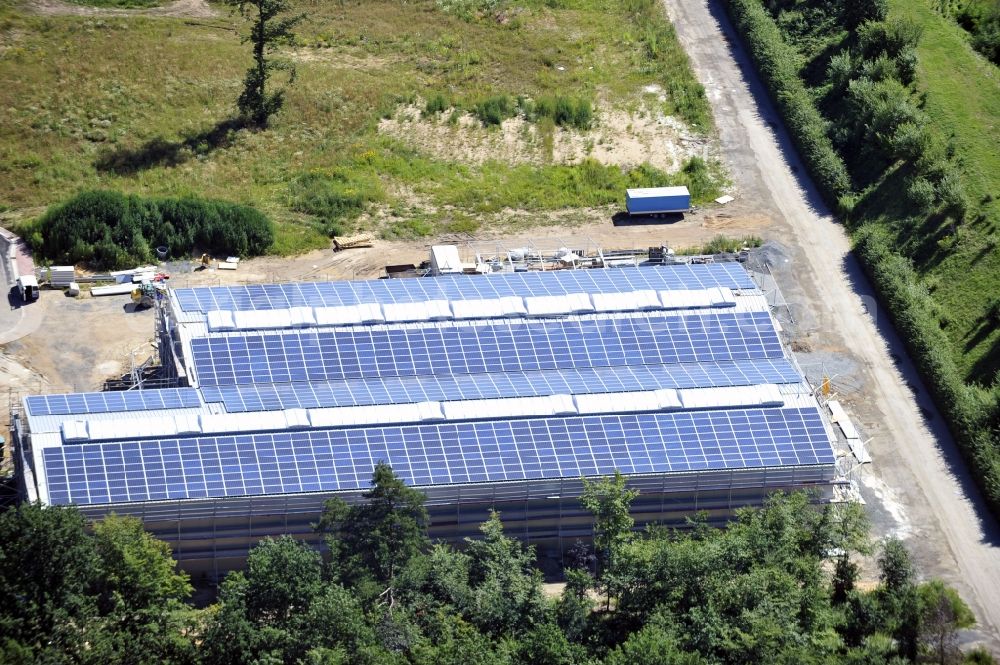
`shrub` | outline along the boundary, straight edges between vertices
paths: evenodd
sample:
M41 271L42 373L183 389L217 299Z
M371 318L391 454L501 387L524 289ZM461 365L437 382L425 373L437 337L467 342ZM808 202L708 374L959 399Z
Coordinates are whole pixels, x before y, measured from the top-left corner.
M860 72L861 76L877 82L898 78L898 70L896 61L883 52L876 59L863 61Z
M835 91L841 92L846 89L850 81L854 76L854 64L851 55L849 51L843 51L832 56L827 67L827 79Z
M356 219L365 211L370 203L384 199L384 194L378 181L375 177L362 174L357 170L347 171L336 170L331 172L314 172L303 175L293 181L289 188L292 209L313 216L319 220L325 233L330 236L345 234L346 222Z
M906 85L909 85L914 82L916 75L916 71L918 59L916 49L912 46L908 46L900 52L896 59L897 70L900 81Z
M589 129L592 123L593 115L592 103L588 100L583 98L575 99L559 95L555 97L544 97L532 102L527 100L518 103L528 120L536 122L545 118L551 119L556 125L564 127L573 127L583 130Z
M984 56L1000 67L1000 4L983 2L967 2L955 16L956 21L971 35L971 45Z
M593 110L590 101L581 98L576 100L573 116L572 124L579 129L589 129L592 123Z
M707 243L703 245L679 250L679 253L686 255L709 255L740 252L745 247L751 248L758 247L762 244L762 240L759 236L748 235L737 238L724 236L720 234L714 237Z
M934 186L925 178L919 176L912 179L907 189L907 198L915 210L924 215L933 208L936 198L936 194Z
M440 93L434 93L427 101L423 113L424 117L428 117L440 114L449 108L450 104L444 95Z
M912 138L918 141L916 156L922 154L928 138L919 136L921 128L927 123L924 114L913 104L909 91L893 78L877 81L863 77L850 82L847 95L848 107L847 122L851 127L851 134L854 141L860 141L865 150L876 154L890 162L902 157L910 157L913 147L906 142ZM904 128L906 132L900 136L899 131ZM906 154L900 153L901 148Z
M474 105L473 114L476 117L482 122L484 126L499 126L504 120L513 116L516 112L516 108L511 98L506 95L498 95L482 100Z
M943 176L937 186L939 195L942 203L960 219L963 219L968 209L969 203L962 184L961 179L958 173L953 167L949 167L945 171Z
M700 156L692 156L682 167L681 172L685 177L686 183L693 199L702 200L709 198L711 194L715 194L719 187L718 181L713 176L708 164Z
M930 136L927 131L925 123L919 122L902 122L895 130L890 141L890 151L895 157L915 161L928 150L930 143Z
M273 229L269 220L254 208L220 201L191 198L145 198L108 191L87 191L49 209L35 224L28 236L42 258L61 263L85 263L96 269L112 269L128 267L154 260L152 247L167 246L170 256L183 256L197 249L216 254L253 256L265 253L273 242Z
M556 98L553 118L557 125L564 126L572 126L575 111L571 100L565 97L560 96Z
M922 27L911 21L898 19L896 20L864 23L857 31L857 45L864 59L874 59L881 54L885 54L894 60L907 49L912 49L916 47L922 34Z
M845 0L843 3L843 16L848 29L855 29L863 23L870 21L881 21L885 19L888 12L888 0Z

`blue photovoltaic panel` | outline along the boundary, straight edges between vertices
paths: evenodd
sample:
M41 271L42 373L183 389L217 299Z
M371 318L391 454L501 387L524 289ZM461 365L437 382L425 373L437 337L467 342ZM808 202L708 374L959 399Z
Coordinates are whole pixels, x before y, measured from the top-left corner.
M181 408L197 408L202 404L197 390L190 388L155 389L124 391L80 393L31 396L25 398L26 408L29 415L36 416L127 412Z
M182 311L194 312L280 309L299 306L337 306L367 303L403 303L433 300L490 299L506 296L523 296L564 295L570 293L616 293L650 289L699 289L720 286L735 289L753 289L757 286L739 263L719 263L711 264L652 267L529 272L471 276L461 275L445 275L433 278L274 284L178 289L174 292Z
M802 379L788 360L782 358L737 362L713 362L570 369L554 371L376 378L365 380L242 385L202 388L205 402L223 402L227 413L271 410L413 403L419 402L539 396L563 394L611 393L660 389L797 383Z
M682 316L653 315L616 318L563 319L545 322L505 322L477 325L396 328L366 327L321 331L309 330L196 338L191 343L196 375L201 386L336 380L388 376L513 372L591 367L783 358L782 348L768 311L739 313L710 313Z
M98 504L177 499L367 489L376 463L385 461L410 485L419 486L606 475L618 470L627 475L804 465L834 464L834 455L817 407L802 409L760 409L532 419L221 436L139 442L117 442L47 448L42 451L50 504Z

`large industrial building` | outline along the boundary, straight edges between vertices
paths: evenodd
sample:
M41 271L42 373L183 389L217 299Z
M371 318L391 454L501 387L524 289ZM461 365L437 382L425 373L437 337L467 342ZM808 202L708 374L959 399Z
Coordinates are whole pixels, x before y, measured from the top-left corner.
M368 487L375 464L385 461L409 484L427 493L434 537L456 538L474 534L490 509L499 509L509 532L547 548L588 534L591 522L578 506L582 480L622 471L641 492L633 507L637 523L676 523L698 510L721 520L737 506L758 504L769 491L811 488L828 497L838 481L833 431L782 343L764 296L740 263L445 276L415 279L273 284L172 290L158 309L159 346L165 371L177 388L27 397L13 422L25 498L53 505L74 504L95 520L110 512L139 516L152 533L169 542L185 569L214 575L239 565L254 542L267 535L291 532L309 540L325 500L336 495L352 502Z

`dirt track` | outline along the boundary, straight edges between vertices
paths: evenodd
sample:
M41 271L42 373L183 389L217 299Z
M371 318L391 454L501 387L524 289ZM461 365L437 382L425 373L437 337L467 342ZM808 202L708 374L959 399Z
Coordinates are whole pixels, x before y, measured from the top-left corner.
M850 250L849 238L824 205L812 184L798 174L805 173L761 84L718 2L701 0L663 0L712 104L723 150L744 202L757 202L761 212L776 219L776 238L792 248L788 269L774 271L780 288L796 309L799 342L807 348L850 356L860 376L846 377L861 388L850 405L863 428L872 436L873 467L863 481L863 495L870 502L877 529L887 532L902 531L880 517L894 509L879 505L881 492L872 491L883 483L900 499L912 537L907 541L923 574L942 578L956 587L975 612L980 624L979 637L1000 654L1000 604L996 596L1000 583L1000 533L973 484L942 421L930 402L885 313L875 306L872 290Z

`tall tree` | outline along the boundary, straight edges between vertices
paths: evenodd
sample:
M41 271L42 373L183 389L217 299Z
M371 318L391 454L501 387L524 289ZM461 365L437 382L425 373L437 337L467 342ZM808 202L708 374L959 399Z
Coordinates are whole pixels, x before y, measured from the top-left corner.
M304 643L299 633L313 609L314 602L324 592L321 580L321 560L317 552L308 546L287 536L275 539L266 538L249 553L246 572L235 572L228 575L221 588L219 605L204 635L203 662L212 665L235 665L241 663L297 662L312 645Z
M609 653L604 661L608 665L701 665L707 661L698 654L685 652L678 646L674 637L657 626L649 625L629 636L627 640Z
M883 616L882 621L888 625L897 641L902 656L914 661L918 654L919 642L920 607L916 589L915 574L908 550L900 539L890 538L883 543L883 549L879 560L881 587L877 590Z
M79 627L95 616L97 610L93 592L100 575L99 560L92 541L84 531L84 517L74 508L45 508L36 504L27 504L0 512L0 635L23 645L44 645L59 651L72 651L77 649L84 638Z
M246 74L241 94L237 102L238 109L245 119L259 128L267 127L271 116L278 112L284 103L284 89L271 90L268 82L274 71L285 71L288 75L288 85L294 81L296 72L292 62L273 57L277 47L291 42L294 37L293 29L304 18L304 14L286 15L291 6L288 0L227 0L228 4L236 7L242 16L251 22L250 31L244 40L251 44L254 62Z
M621 550L631 540L634 521L630 514L631 504L639 491L627 488L627 478L617 471L614 476L597 481L583 481L584 487L580 502L594 517L594 542L600 568L598 578L607 596L607 608L610 609L611 598L623 584L617 564Z
M482 630L497 637L510 636L528 629L541 621L545 612L541 573L534 565L534 547L526 547L516 540L505 536L499 514L492 511L490 517L480 528L484 536L481 540L467 539L467 553L470 559L470 582L473 593L472 603L468 611L471 620Z
M88 654L93 662L154 663L193 662L196 648L192 637L198 624L197 611L185 603L193 590L186 573L179 571L168 544L155 538L143 529L142 522L134 517L123 517L112 514L93 526L93 538L100 561L101 574L96 586L98 606L103 618L97 631L88 636Z
M975 623L974 615L955 590L946 586L939 579L919 585L917 592L920 603L920 631L921 643L939 665L960 660L961 655L958 649L958 630L972 627Z
M909 553L902 541L896 538L889 538L884 542L882 552L879 559L880 579L886 590L892 593L902 592L912 587L914 580L914 572Z
M395 603L395 579L404 566L415 556L428 550L430 543L427 533L429 518L424 504L425 498L421 492L407 486L387 464L379 463L374 470L371 490L363 494L364 502L350 507L339 498L328 501L316 529L327 534L332 558L341 568L339 575L347 582L356 582L368 575L383 588L378 593L388 604L391 610Z
M178 571L169 546L144 530L141 521L133 517L123 517L112 514L93 526L94 538L103 573L99 585L101 604L105 611L118 611L127 616L147 608L162 608L166 605L185 600L193 591L186 573Z

